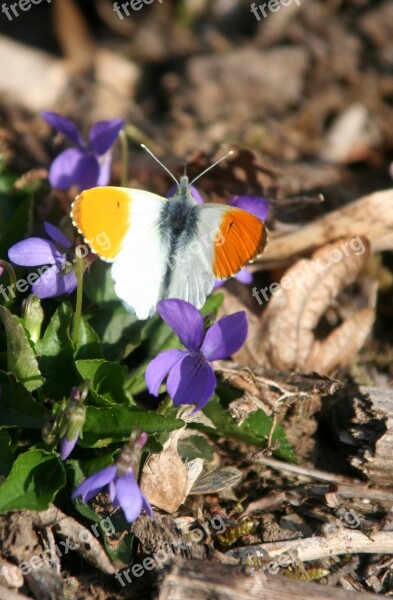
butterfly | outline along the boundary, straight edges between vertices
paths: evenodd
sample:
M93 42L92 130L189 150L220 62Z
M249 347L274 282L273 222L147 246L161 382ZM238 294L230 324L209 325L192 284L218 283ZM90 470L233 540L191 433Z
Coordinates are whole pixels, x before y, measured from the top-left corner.
M91 248L102 260L112 263L111 273L116 293L127 309L133 311L140 320L153 316L157 302L168 297L186 300L199 309L212 291L216 279L225 279L235 274L248 262L262 253L267 241L267 231L263 222L251 213L231 206L209 203L198 205L193 198L190 188L193 182L230 154L230 152L189 183L187 175L182 176L178 182L163 164L162 166L177 182L177 192L169 199L143 190L106 186L88 189L79 194L72 205L71 212L73 223ZM148 149L144 147L158 162L162 164Z

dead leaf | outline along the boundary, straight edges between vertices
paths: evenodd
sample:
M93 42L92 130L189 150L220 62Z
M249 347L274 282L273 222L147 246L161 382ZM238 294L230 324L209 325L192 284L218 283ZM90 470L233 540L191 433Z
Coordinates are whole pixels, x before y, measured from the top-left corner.
M174 513L182 503L186 497L187 477L187 469L176 450L169 448L157 454L152 454L146 462L143 468L141 482L141 488L151 504L169 513Z
M187 172L191 180L196 177L224 154L226 150L233 150L234 154L214 168L211 173L206 173L201 181L201 188L208 196L209 202L216 201L227 202L230 195L243 195L249 193L261 196L276 195L278 190L278 181L280 174L260 153L251 149L231 143L228 147L221 148L213 157L200 149L187 159Z
M379 252L393 249L393 188L373 193L328 214L308 225L290 233L275 235L271 231L269 242L263 255L256 260L251 270L257 270L263 264L274 261L288 261L299 255L308 252L312 249L342 237L348 237L365 236L370 242L372 252Z
M198 458L186 464L182 461L177 451L177 445L182 429L172 432L162 451L158 454L154 454L150 455L145 464L142 471L141 484L141 488L151 504L169 513L174 513L186 499L192 487L202 471L204 461Z
M344 322L322 341L316 339L315 330L321 318L341 291L355 280L369 257L369 244L366 238L358 238L363 245L363 252L360 252L360 242L355 253L349 240L341 239L316 251L310 259L303 259L299 261L286 272L263 314L259 331L259 346L256 351L263 365L283 370L299 370L305 372L316 371L323 374L330 373L334 368L349 364L363 344L372 326L374 319L374 308L369 306L344 319Z

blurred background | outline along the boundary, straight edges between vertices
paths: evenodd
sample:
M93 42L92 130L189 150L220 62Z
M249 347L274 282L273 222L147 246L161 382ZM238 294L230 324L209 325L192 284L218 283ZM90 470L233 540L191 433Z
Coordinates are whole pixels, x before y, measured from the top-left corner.
M23 0L24 11L14 2L17 18L6 1L0 14L0 152L10 168L22 173L34 168L46 168L64 144L38 116L41 110L55 110L73 119L85 134L94 121L120 116L127 120L129 138L136 143L130 155L130 183L164 194L170 181L136 145L143 140L175 171L188 159L191 174L197 173L230 144L244 147L231 164L230 174L225 164L200 181L201 189L214 196L247 191L277 197L324 192L327 206L344 203L370 191L391 186L393 150L393 2L389 0L285 0L286 6L277 2L264 18L257 0L253 14L249 0L154 0L120 20L109 0L44 0L36 4ZM120 175L120 154L114 164L114 178Z

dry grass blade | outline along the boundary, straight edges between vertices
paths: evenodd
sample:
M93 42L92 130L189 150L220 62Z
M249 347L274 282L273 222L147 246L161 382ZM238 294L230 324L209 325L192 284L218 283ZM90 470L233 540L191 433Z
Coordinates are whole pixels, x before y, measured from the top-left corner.
M323 341L316 340L314 332L321 318L341 291L355 280L363 267L369 255L369 244L365 238L359 238L363 246L363 252L358 248L355 252L349 240L341 240L323 247L313 254L312 258L299 261L287 271L281 282L281 289L276 292L263 315L260 327L258 356L265 365L278 369L287 370L295 369L307 372L315 370L323 374L331 372L336 366L348 364L362 345L371 328L374 318L374 311L371 307L362 310L347 319Z

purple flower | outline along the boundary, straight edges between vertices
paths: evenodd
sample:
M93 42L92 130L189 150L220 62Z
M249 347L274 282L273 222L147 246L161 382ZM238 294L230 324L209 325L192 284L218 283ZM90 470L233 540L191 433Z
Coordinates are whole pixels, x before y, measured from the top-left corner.
M73 269L68 272L62 272L66 266L66 256L64 252L60 252L55 245L56 242L66 250L70 249L72 244L58 228L46 222L44 225L46 232L53 241L32 237L17 243L10 248L8 252L9 259L15 264L28 267L44 265L52 265L38 269L38 273L33 273L28 276L27 280L32 286L32 293L36 295L41 299L47 298L63 294L70 294L77 287L77 278Z
M203 318L199 311L191 304L182 300L169 299L158 302L157 311L166 323L171 327L187 350L171 349L163 352L150 362L146 370L145 376L149 392L158 397L159 389L164 379L168 375L166 387L175 407L181 404L197 404L194 412L203 408L212 395L216 385L216 379L210 362L223 359L229 357L241 347L246 339L248 327L244 310L222 318L214 324L205 332Z
M78 431L72 440L68 440L66 435L65 434L61 441L60 446L60 456L63 461L66 460L73 450L76 444L79 437L80 431Z
M111 148L124 124L124 120L117 118L106 121L100 121L93 125L88 134L88 143L84 142L76 126L72 121L61 115L53 112L42 112L41 115L51 126L64 134L76 144L77 148L70 148L62 152L53 162L50 168L49 180L53 188L67 189L74 185L78 185L81 190L108 184L110 179L111 153Z
M132 453L129 446L125 446L120 454L116 464L105 468L99 471L88 478L77 487L72 496L72 499L80 495L85 503L98 494L101 489L108 485L110 497L112 503L115 509L120 506L123 510L128 522L133 522L140 514L143 508L150 517L154 516L151 506L139 487L132 470Z
M229 204L235 207L240 208L249 212L253 214L262 221L265 221L268 215L269 206L268 202L264 198L251 195L246 195L244 196L233 196L230 201Z

